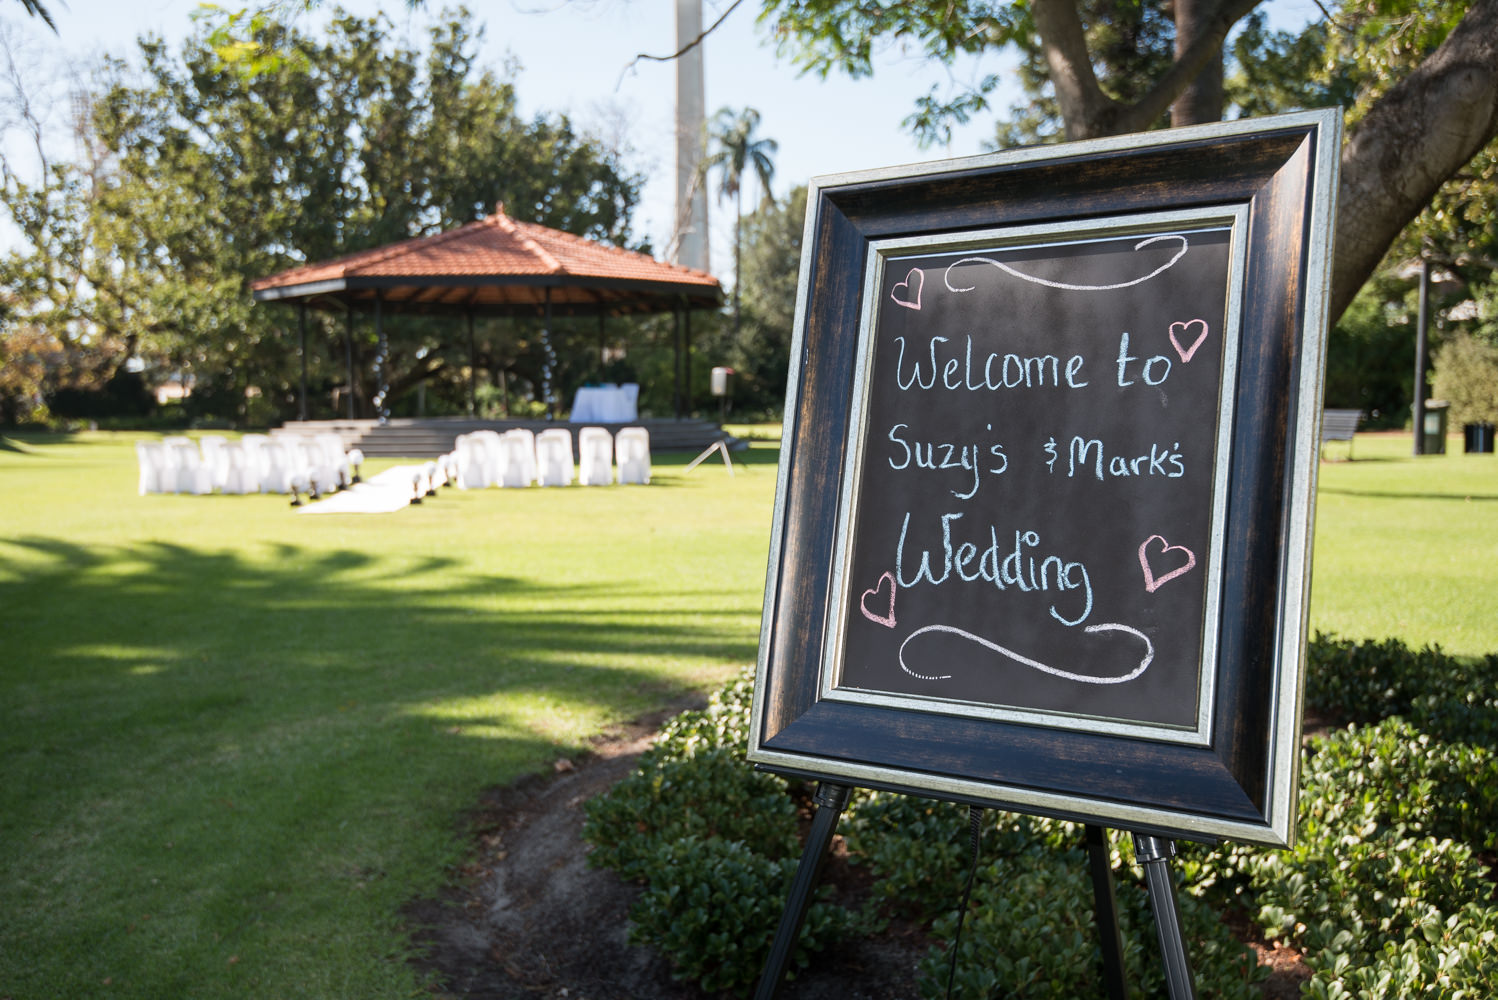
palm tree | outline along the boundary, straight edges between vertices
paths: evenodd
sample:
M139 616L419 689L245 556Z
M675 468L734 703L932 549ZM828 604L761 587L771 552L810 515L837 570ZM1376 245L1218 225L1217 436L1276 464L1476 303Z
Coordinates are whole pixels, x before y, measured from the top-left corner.
M27 13L33 16L38 17L48 25L56 33L58 29L49 10L40 0L20 0Z
M738 333L740 312L740 234L742 219L742 199L743 175L751 166L759 182L765 201L771 198L770 184L774 173L773 155L778 149L778 143L772 139L755 137L761 115L756 109L746 108L737 112L725 106L717 112L712 121L708 137L713 150L703 163L704 172L715 170L720 172L719 201L726 196L735 198L733 322L733 332Z

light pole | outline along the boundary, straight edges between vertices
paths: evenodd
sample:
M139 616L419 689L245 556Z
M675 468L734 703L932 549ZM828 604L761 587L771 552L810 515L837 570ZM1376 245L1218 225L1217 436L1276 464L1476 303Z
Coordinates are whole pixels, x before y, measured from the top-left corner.
M1426 406L1426 366L1430 273L1429 257L1422 254L1418 302L1413 398L1413 421L1414 435L1413 454L1418 457L1424 453L1424 422Z

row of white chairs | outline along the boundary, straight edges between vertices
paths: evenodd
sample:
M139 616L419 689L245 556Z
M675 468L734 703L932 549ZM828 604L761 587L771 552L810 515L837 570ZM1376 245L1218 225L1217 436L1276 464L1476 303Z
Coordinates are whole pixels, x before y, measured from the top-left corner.
M159 442L138 442L139 493L241 494L261 492L317 496L342 489L358 481L358 471L364 457L358 449L346 449L337 434L319 434L311 439L278 430L269 434L246 434L236 442L219 435L204 435L197 443L184 436L168 437Z
M458 436L454 451L456 484L461 488L563 486L573 483L575 466L579 485L649 484L651 471L649 433L644 427L626 427L613 436L602 427L584 427L578 431L578 454L574 457L571 432L563 428L546 429L537 434L525 429L513 429L502 433L486 429Z

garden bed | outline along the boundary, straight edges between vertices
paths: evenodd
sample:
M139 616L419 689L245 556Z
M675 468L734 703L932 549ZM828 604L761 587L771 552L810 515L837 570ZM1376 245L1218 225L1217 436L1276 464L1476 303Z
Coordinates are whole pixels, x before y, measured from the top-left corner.
M1300 843L1292 851L1185 846L1177 867L1185 928L1201 995L1279 998L1491 994L1498 979L1498 911L1491 871L1498 779L1493 752L1498 657L1466 662L1396 643L1353 643L1318 637L1313 645ZM804 791L737 765L750 684L743 678L716 695L709 707L673 718L652 749L642 732L603 742L586 761L562 763L557 774L497 790L485 801L474 859L450 899L411 908L429 950L423 966L448 994L471 997L703 998L750 989L784 895L768 872L795 868L795 833L808 818ZM860 795L848 812L826 873L824 910L810 919L812 944L784 998L931 997L942 993L957 894L968 865L965 814L956 807L898 796ZM990 813L973 909L963 932L954 996L1068 996L1098 989L1087 869L1072 824ZM1118 838L1114 857L1132 983L1151 996L1159 984L1152 927L1125 840Z

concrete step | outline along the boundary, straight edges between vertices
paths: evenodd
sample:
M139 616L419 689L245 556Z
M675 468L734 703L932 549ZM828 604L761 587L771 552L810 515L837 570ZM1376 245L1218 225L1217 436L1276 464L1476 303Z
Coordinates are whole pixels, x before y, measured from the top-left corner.
M483 429L502 432L521 426L536 433L549 428L566 428L572 433L576 450L578 430L586 426L602 426L614 433L623 426L643 426L650 434L652 452L683 450L701 451L725 435L718 424L705 420L643 420L622 424L579 424L557 421L529 420L472 420L460 418L399 418L382 425L373 420L290 421L282 429L308 437L322 433L338 433L346 448L358 447L367 457L430 458L453 451L457 436Z

